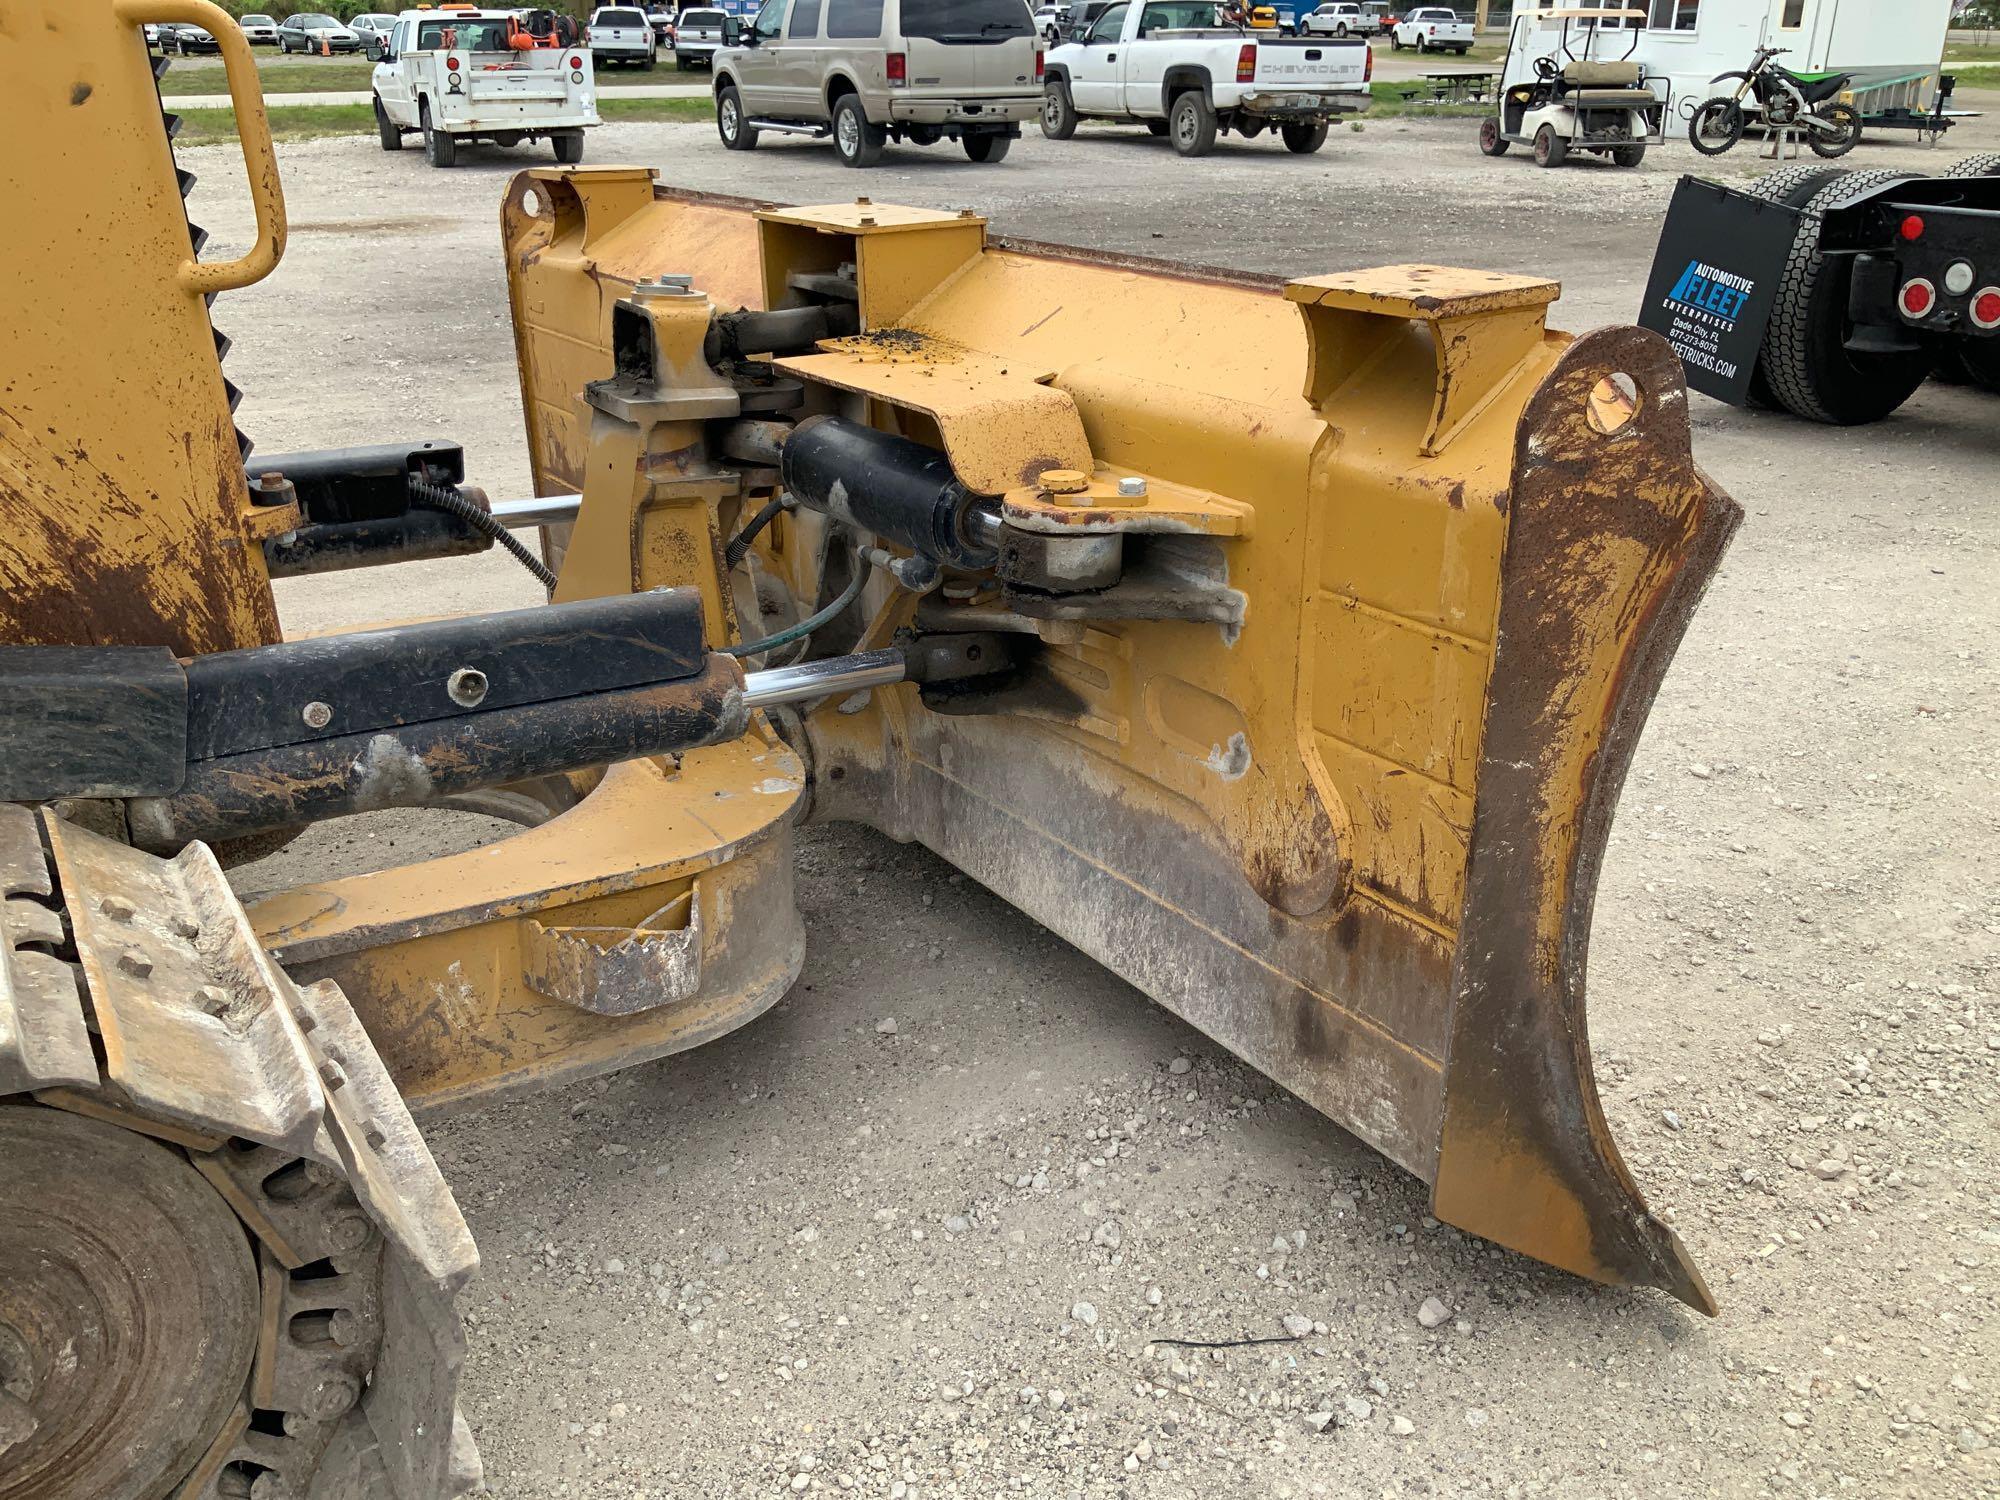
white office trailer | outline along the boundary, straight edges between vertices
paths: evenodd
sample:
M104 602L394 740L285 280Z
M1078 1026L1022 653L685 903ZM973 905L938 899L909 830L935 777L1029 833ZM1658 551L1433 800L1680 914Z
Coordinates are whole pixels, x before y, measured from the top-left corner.
M1644 19L1605 19L1605 31L1630 25L1641 32L1631 57L1644 63L1648 76L1662 75L1671 82L1673 115L1685 121L1702 100L1719 91L1710 81L1721 72L1746 69L1758 45L1790 49L1779 64L1809 78L1838 73L1852 73L1850 100L1865 116L1892 109L1926 110L1934 106L1943 48L1955 0L1539 0L1534 9L1644 10ZM1625 39L1601 36L1592 50L1595 56L1623 56ZM1533 11L1527 3L1515 4L1512 26L1527 27ZM1556 39L1559 28L1541 27L1533 46L1544 47Z

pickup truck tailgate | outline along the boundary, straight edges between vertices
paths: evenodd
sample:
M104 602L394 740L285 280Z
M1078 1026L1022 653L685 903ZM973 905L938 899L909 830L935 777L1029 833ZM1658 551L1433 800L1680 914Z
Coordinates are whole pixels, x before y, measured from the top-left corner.
M1258 39L1256 49L1254 80L1239 77L1239 81L1265 86L1323 89L1362 89L1370 72L1368 44L1360 38L1336 39L1317 37Z
M552 68L533 68L520 63L482 64L475 61L468 75L468 91L471 98L478 101L501 99L534 100L562 100L568 96L569 86L562 72Z

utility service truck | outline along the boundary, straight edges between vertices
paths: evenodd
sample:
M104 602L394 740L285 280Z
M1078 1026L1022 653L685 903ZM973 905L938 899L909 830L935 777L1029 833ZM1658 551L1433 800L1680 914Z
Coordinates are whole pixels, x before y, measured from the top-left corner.
M482 139L504 147L548 138L560 164L581 162L584 131L600 124L590 53L586 48L557 46L555 32L533 33L516 10L404 11L391 34L388 56L373 70L373 102L381 146L386 151L401 150L409 133L420 133L427 158L434 167L453 166L459 145Z
M1204 0L1151 0L1144 4L1118 3L1102 12L1083 35L1051 50L1046 59L1042 129L1050 139L1069 140L1082 118L1144 123L1153 134L1167 136L1181 156L1200 156L1211 150L1219 131L1255 138L1269 128L1293 153L1314 153L1324 144L1330 119L1367 109L1373 57L1365 40L1287 36L1212 24L1215 7Z

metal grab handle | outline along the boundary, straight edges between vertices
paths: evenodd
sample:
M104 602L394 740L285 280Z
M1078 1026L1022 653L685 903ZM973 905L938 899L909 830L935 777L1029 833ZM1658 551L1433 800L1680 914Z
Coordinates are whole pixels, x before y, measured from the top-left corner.
M256 220L257 240L248 253L233 262L205 264L191 255L179 271L180 284L193 296L244 288L268 276L282 258L287 238L287 220L277 164L254 55L236 20L208 0L114 0L114 13L121 22L137 27L146 23L174 22L191 24L208 31L217 41L224 63Z

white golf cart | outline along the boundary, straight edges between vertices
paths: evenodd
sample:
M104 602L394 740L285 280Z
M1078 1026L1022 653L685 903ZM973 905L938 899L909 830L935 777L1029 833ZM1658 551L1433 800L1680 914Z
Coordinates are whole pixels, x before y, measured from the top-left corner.
M1480 121L1480 150L1491 157L1504 154L1511 144L1530 145L1537 165L1555 168L1574 150L1608 155L1620 168L1640 165L1648 145L1663 143L1672 86L1664 76L1647 76L1643 63L1633 57L1647 16L1643 10L1561 8L1529 12L1522 8L1513 23L1498 96L1498 113Z

